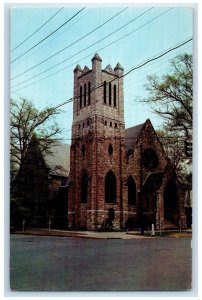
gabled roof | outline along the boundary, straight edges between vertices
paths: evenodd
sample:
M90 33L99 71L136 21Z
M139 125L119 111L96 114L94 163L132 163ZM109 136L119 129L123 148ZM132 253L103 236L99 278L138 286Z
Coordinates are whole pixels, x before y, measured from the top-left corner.
M126 149L128 153L129 149L133 149L134 146L136 142L139 137L140 133L144 126L146 122L141 124L140 124L133 127L131 127L125 130L125 134L126 148Z
M51 147L51 153L49 153L43 154L45 162L47 167L51 169L50 172L52 175L57 174L57 176L68 176L69 171L70 167L70 145L66 144L58 143L57 144ZM58 174L61 173L61 175Z
M67 170L61 166L59 165L60 166L56 166L54 167L50 170L49 175L53 176L68 177L69 173L69 170Z

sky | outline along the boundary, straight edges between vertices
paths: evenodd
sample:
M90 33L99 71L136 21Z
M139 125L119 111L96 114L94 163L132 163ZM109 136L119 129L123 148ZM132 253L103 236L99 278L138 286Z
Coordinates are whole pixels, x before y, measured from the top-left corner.
M86 59L81 59L97 50L103 60L103 67L109 63L114 67L118 60L123 65L125 70L164 50L192 35L192 20L193 14L190 8L179 8L170 11L152 23L110 47L102 51L98 50L103 46L98 44L60 66L67 67L64 71L21 90L10 95L15 98L26 97L33 101L36 106L41 108L47 105L54 105L72 97L73 89L73 70L78 60L82 67L91 65L91 55ZM13 297L9 294L9 233L8 215L9 209L9 158L8 152L9 144L8 135L9 129L7 108L8 110L7 73L5 62L8 58L9 47L4 47L5 41L9 35L7 20L4 24L5 13L4 5L12 2L13 7L10 20L11 25L10 36L11 49L17 45L38 28L61 7L66 5L66 9L62 10L57 16L24 44L11 54L13 58L21 54L58 27L70 17L72 16L74 11L66 4L55 5L54 1L48 0L48 3L52 2L52 9L46 9L51 4L46 4L45 9L38 8L34 13L33 4L41 7L40 0L27 0L26 9L22 9L23 4L19 5L17 0L2 0L0 4L0 31L1 43L0 52L1 66L5 66L4 76L1 76L0 90L3 107L0 111L1 129L1 139L4 140L4 145L1 149L2 176L0 181L1 187L1 209L1 244L5 246L0 248L1 265L4 266L0 275L0 289L2 297ZM82 36L83 32L87 33L98 24L102 24L102 18L107 17L100 11L100 19L92 18L90 23L90 13L85 15L85 11L56 34L22 58L11 65L11 77L34 65L74 40ZM126 127L140 123L149 117L156 127L160 122L151 112L149 108L134 100L145 93L144 86L146 82L146 75L153 73L161 74L168 71L168 59L183 51L183 47L172 53L155 63L141 69L124 78L125 84L125 117ZM202 295L201 285L197 283L202 276L202 264L200 255L202 248L201 237L197 228L201 228L201 218L198 218L198 214L201 210L201 201L197 201L201 196L201 189L197 189L201 180L201 157L198 153L197 149L201 143L201 122L196 122L196 131L194 165L194 174L193 187L195 202L193 210L194 215L193 256L193 291L184 292L189 299ZM202 11L201 1L194 1L198 6L198 12L195 12L195 17L197 34L195 42L195 57L197 65L202 65L200 53L202 53L201 45ZM69 104L63 107L65 112L60 119L61 126L66 129L65 136L69 137L72 119L72 106ZM201 95L202 86L197 84L197 78L201 78L201 68L195 67L196 80L195 108L201 111L201 101L197 102L197 97ZM35 73L28 73L17 81L11 81L12 85L20 83L20 79L26 80L33 75L45 70L45 64L35 69ZM121 16L113 21L117 27L129 21L127 10ZM82 42L73 47L63 53L66 58L82 49ZM90 38L94 41L99 38L99 34L104 36L104 27ZM176 2L189 3L189 0L179 0L167 5L177 7ZM140 24L140 19L130 25L135 30ZM56 57L47 63L46 68L57 62ZM105 26L106 31L111 32L112 23ZM104 41L107 45L116 35ZM113 14L108 5L108 18ZM147 295L143 294L140 299L146 299ZM161 297L158 293L151 298ZM33 295L28 294L27 298L31 299ZM47 71L44 77L52 73ZM42 78L44 76L38 76L35 80ZM59 38L51 39L60 34ZM176 297L180 294L171 293ZM138 11L133 6L133 12ZM89 45L86 39L85 46ZM157 11L156 6L153 15ZM185 50L191 52L191 48ZM122 23L119 22L122 16ZM119 4L119 8L124 4ZM145 17L149 17L149 12ZM75 20L79 23L74 24ZM34 81L30 80L27 84ZM130 30L126 28L127 33ZM145 2L153 2L148 0ZM62 60L62 52L60 58Z
M109 63L114 68L119 61L123 67L125 73L133 67L137 66L149 59L185 41L193 36L193 9L186 4L182 5L131 5L127 6L123 4L103 6L91 5L72 6L63 4L40 7L16 5L10 12L10 57L11 61L10 68L10 96L17 100L21 97L31 100L37 108L42 109L47 106L55 106L73 97L73 71L78 62L83 69L86 64L91 69L91 59L97 51L102 59L103 70ZM171 59L180 54L187 52L192 53L192 41L183 46L154 61L124 77L124 96L125 122L126 128L142 123L149 117L156 129L161 128L162 120L152 113L152 108L139 100L147 96L145 87L148 75L156 74L160 76L169 72ZM63 112L58 118L58 124L63 130L62 137L66 143L70 143L72 118L72 102L61 107ZM34 32L55 14L53 18L38 31ZM66 22L68 22L58 30L56 29ZM39 42L50 34L43 42ZM18 47L27 37L28 39ZM28 38L33 33L35 34Z

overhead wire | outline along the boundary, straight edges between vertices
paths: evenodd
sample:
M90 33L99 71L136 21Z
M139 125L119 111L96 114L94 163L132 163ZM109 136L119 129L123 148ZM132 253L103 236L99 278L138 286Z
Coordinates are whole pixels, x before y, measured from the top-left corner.
M44 23L31 34L26 38L19 44L10 51L12 52L18 48L33 36L39 31L49 22L59 13L65 8L63 7L60 9L55 13Z
M75 64L79 62L78 61L76 62L75 62L67 67L65 67L62 69L58 70L58 71L51 74L41 79L36 81L33 83L31 83L21 88L15 90L12 92L16 92L21 90L27 87L32 86L32 85L37 83L41 81L42 80L44 80L60 72L69 67L73 65L77 65ZM92 56L93 53L92 53L87 56L82 59L84 59L90 57L88 56ZM191 38L191 39L184 43L182 46L188 42L194 38ZM105 47L101 48L100 50L104 48L107 48ZM180 47L176 47L176 49L178 48ZM145 65L147 64L146 62Z
M155 72L156 74L156 69L157 69L161 66L164 64L168 63L173 57L174 59L173 54L171 55L166 59L162 61L157 65L155 65L156 62L155 61L149 65L149 69L143 73L142 73L140 78L138 75L138 83L136 83L136 87L141 84L141 80L145 78L145 75L148 75L148 73L150 70L154 70L155 68ZM189 47L184 48L174 54L176 55L185 51L186 50L191 48L193 46L189 46ZM132 79L133 81L137 75L138 74L133 74L136 75L126 81L125 82L125 83L129 83ZM161 71L163 70L162 67L161 67Z
M128 71L126 73L119 77L120 78L122 78L126 76L132 72L136 70L141 68L147 64L158 59L162 57L170 52L174 51L174 50L179 48L186 44L192 40L193 40L193 37L192 37L187 40L180 43L172 47L171 47L162 53L152 57L153 58L151 58L136 66L135 66ZM80 98L80 95L76 97L72 97L65 101L59 104L52 108L54 110L55 110L63 106L76 100ZM95 90L100 88L103 87L103 83L95 87L90 90L90 93ZM117 80L117 77L108 81L107 83L113 82L113 81ZM82 96L83 98L83 95Z
M67 58L61 62L57 63L56 65L52 66L45 70L13 86L10 88L14 88L22 84L47 72L61 64L79 54L91 47L100 42L100 41L101 40L97 41L85 48L81 50L75 54L70 57ZM158 18L167 13L174 8L169 8L169 9L165 11L157 16L153 18L137 28L128 33L116 40L110 43L99 49L97 50L100 51L116 43L126 37L142 28ZM102 38L101 41L107 38L113 34L117 32L130 23L140 17L147 12L153 8L150 8L129 22L120 27L119 28L108 35ZM87 58L93 54L94 53L92 53L81 59L75 63L75 62L72 64L59 70L44 78L45 79L56 74L73 65L80 62L82 60Z
M134 67L122 76L122 77L126 76L130 73L139 68L142 67L150 62L160 58L167 54L168 53L175 50L175 49L179 49L177 48L181 47L186 44L192 40L193 40L193 37L189 39L171 48L170 48L165 52L154 57L147 60L143 63L138 66Z
M79 21L89 13L89 11L88 9L86 13L85 13L79 18L68 27L64 30L61 32L60 32L55 36L51 39L50 40L46 40L48 41L40 47L36 49L35 50L34 52L29 54L29 55L25 57L21 60L16 63L14 64L16 65L12 65L12 68L16 68L16 66L18 66L20 64L25 61L32 56L37 52L43 48L48 44L52 42L52 41L56 39L63 34L73 26L77 23L77 25ZM13 79L15 78L11 78L11 80Z
M147 64L162 57L170 52L174 51L174 50L179 48L186 44L192 40L193 40L193 37L192 37L187 40L180 43L172 47L171 47L162 53L149 59L148 59L145 61L136 66L133 67L128 71L124 74L119 77L119 79L124 77L131 73L132 72L136 70L141 68ZM54 109L58 109L60 107L64 105L80 98L80 95L76 97L72 97L62 103L55 106ZM91 89L90 92L91 92L99 88L103 87L103 83ZM106 82L109 83L110 83L118 79L116 77Z
M29 52L40 44L56 32L68 23L75 17L85 9L85 7L81 9L75 14L65 22L57 28L52 32L37 43L33 46L27 50L19 56L13 60L12 59L11 64L23 56L27 53Z
M117 13L113 16L108 19L103 23L87 33L87 34L84 35L70 44L56 52L50 56L33 66L21 73L16 75L15 77L11 78L11 80L12 80L26 73L31 70L32 70L45 62L59 54L65 50L69 48L82 40L94 32L102 27L108 23L113 19L115 18L127 9L127 7L121 10L121 11Z

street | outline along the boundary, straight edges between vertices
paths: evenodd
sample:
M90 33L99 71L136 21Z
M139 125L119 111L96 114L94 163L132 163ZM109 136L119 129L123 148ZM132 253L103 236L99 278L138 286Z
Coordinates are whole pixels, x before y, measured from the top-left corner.
M156 291L170 291L187 290L191 288L191 275L192 261L191 238L187 237L183 238L177 238L163 237L127 240L115 239L105 240L65 237L29 236L23 235L11 234L10 253L10 286L12 291L143 291L147 290Z

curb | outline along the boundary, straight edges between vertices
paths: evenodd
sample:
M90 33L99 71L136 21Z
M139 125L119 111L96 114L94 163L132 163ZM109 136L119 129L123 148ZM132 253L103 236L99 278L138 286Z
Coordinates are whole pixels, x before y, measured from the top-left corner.
M192 233L187 233L181 234L173 233L169 235L163 235L161 236L157 235L153 236L145 235L141 236L137 234L125 232L126 233L122 235L124 236L119 236L107 235L103 236L98 233L94 236L86 233L78 232L68 232L56 230L49 230L51 231L45 230L29 230L19 231L17 230L11 233L14 234L26 235L43 236L61 237L78 238L92 239L101 240L129 240L136 239L140 240L145 239L152 239L168 237L171 238L192 237Z

